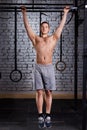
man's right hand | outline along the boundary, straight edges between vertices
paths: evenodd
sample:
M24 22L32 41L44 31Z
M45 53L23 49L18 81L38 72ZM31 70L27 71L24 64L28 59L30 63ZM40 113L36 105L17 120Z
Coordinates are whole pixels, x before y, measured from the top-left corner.
M24 6L22 6L20 7L23 13L26 12L26 7Z
M64 8L64 12L67 13L69 12L70 8L71 7L67 6Z

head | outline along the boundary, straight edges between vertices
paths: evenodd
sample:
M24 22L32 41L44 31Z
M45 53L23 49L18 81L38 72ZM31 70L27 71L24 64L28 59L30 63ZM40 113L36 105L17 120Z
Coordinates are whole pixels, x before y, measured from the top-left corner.
M41 35L45 35L49 33L50 27L48 22L45 21L41 23L40 28Z

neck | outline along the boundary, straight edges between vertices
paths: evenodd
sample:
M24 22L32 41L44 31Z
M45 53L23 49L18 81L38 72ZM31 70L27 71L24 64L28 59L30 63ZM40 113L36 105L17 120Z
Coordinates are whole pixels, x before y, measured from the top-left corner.
M44 37L48 37L48 34L41 34L41 37L46 38Z

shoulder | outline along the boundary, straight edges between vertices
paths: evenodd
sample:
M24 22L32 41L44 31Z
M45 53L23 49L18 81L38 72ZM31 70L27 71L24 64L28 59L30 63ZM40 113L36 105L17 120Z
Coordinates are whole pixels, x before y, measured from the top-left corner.
M41 42L41 37L39 35L35 35L35 41L34 39L35 45Z

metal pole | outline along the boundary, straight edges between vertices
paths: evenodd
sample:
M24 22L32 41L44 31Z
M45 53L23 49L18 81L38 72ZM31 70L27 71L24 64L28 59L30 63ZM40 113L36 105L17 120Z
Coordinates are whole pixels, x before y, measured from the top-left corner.
M34 1L35 0L33 0L33 4L26 4L28 3L22 5L26 5L25 6L27 10L27 11L32 12L54 12L63 11L63 10L66 5L64 4L60 5L61 4L35 4ZM14 9L16 5L17 11L17 12L21 12L21 7L20 9L21 4L9 3L3 3L5 4L1 3L0 4L0 12L14 12ZM72 6L72 4L67 4L67 5Z
M15 68L17 71L17 10L15 6L15 30L14 28L15 32L15 40L14 42L15 46L15 50L14 48L15 52Z
M37 10L27 10L27 12L62 12L64 11L60 10L42 10L40 11L39 9ZM14 10L0 10L0 12L14 12ZM21 12L21 10L17 10L17 12Z
M0 3L0 5L7 6L18 6L25 5L32 6L33 4L31 3L22 3L24 4L20 3ZM65 4L60 3L62 4L56 4L58 3L54 4L45 3L47 4L39 3L35 3L34 0L33 0L34 6L35 5L39 5L42 6L40 5L47 6L58 6L56 5L61 6L66 6L66 4ZM71 5L73 4L67 4L68 5L72 6Z
M41 19L42 13L40 11L40 24L39 28L41 25ZM40 32L40 37L41 35L41 30Z
M74 72L74 78L75 76L74 81L74 96L75 106L75 110L77 110L77 97L78 99L77 95L78 97L77 88L78 80L77 76L78 78L77 71L77 65L78 51L78 11L75 11L75 43L74 50L75 50L74 54L75 58L74 67L75 71ZM79 0L74 0L74 6L77 7L78 7L78 2L77 1Z
M87 6L87 0L84 4L84 38L83 51L83 89L82 102L82 109L83 107L82 112L82 130L86 130L86 110L87 106L86 101L86 92L87 78L87 65L86 67L87 63L87 29L86 31L87 27L87 17L86 19L87 12L87 8L85 8L85 3Z

